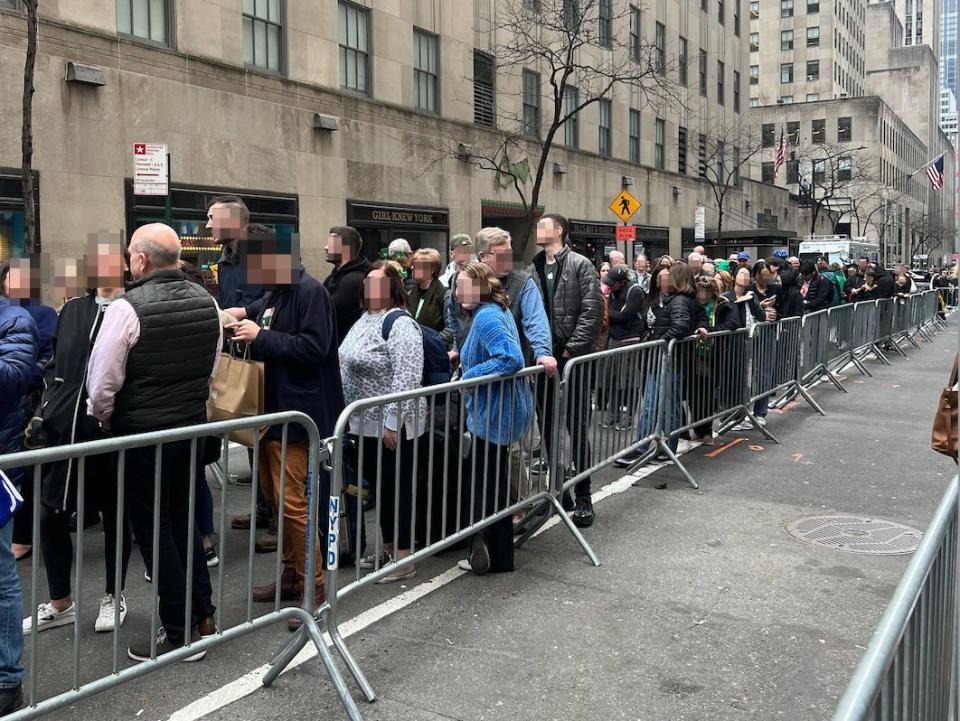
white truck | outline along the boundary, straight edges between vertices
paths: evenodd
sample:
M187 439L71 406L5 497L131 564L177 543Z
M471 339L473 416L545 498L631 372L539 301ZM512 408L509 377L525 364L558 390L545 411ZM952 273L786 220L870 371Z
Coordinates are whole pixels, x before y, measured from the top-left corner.
M846 236L834 235L836 236L809 236L799 244L799 259L804 260L815 260L821 256L826 256L830 264L837 263L841 264L854 263L863 255L869 257L871 261L879 261L879 244L869 242L864 238L856 238L852 239Z

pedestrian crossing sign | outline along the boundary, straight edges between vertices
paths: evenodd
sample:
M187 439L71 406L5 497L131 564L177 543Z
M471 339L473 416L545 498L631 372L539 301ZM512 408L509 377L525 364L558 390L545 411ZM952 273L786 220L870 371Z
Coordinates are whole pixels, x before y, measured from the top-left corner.
M626 222L636 213L640 206L640 202L629 192L624 190L615 197L608 208L622 221Z

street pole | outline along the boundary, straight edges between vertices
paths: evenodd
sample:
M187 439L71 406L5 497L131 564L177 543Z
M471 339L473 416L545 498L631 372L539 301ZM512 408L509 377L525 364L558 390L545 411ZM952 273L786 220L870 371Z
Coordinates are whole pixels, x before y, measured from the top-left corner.
M169 226L172 226L172 199L171 176L171 157L169 153L167 153L167 191L164 203L164 223Z

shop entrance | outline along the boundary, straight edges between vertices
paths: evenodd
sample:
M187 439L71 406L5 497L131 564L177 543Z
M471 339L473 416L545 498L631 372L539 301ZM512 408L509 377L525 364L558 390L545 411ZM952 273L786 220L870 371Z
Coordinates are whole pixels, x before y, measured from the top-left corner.
M20 171L11 169L0 169L0 263L24 254L24 208L22 196L22 183ZM39 173L34 172L34 210L36 221L36 251L40 251Z
M347 201L347 225L357 229L363 240L362 255L372 261L385 257L390 242L398 238L406 239L413 251L423 248L432 248L438 251L445 266L448 261L449 214L447 209L418 206L389 205L363 201Z

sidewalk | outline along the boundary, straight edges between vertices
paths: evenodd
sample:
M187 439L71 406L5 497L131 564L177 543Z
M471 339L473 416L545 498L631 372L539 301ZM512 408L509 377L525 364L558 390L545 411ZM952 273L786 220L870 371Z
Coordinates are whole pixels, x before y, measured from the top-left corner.
M933 412L958 342L955 319L950 330L886 368L870 360L873 379L848 371L845 395L826 383L813 392L829 415L822 419L802 402L770 416L771 428L783 445L768 444L756 431L734 446L697 447L682 457L702 487L692 491L674 468L645 469L635 478L597 478L597 524L585 532L604 564L594 569L563 527L553 526L517 554L517 573L478 578L451 570L459 556L454 552L424 564L405 592L422 597L408 604L397 587L371 589L345 605L345 619L361 611L380 619L367 626L357 620L346 624L347 642L381 697L374 705L358 701L367 721L515 719L689 721L761 720L820 721L829 717L910 556L865 556L807 544L789 537L784 527L803 516L841 514L880 517L924 529L955 466L928 449ZM125 719L143 707L143 718L234 720L347 718L315 657L281 677L271 691L260 688L254 678L235 680L264 662L263 650L237 643L211 654L202 664L179 667L82 704L64 718L98 720L107 704ZM194 701L220 683L225 691Z

